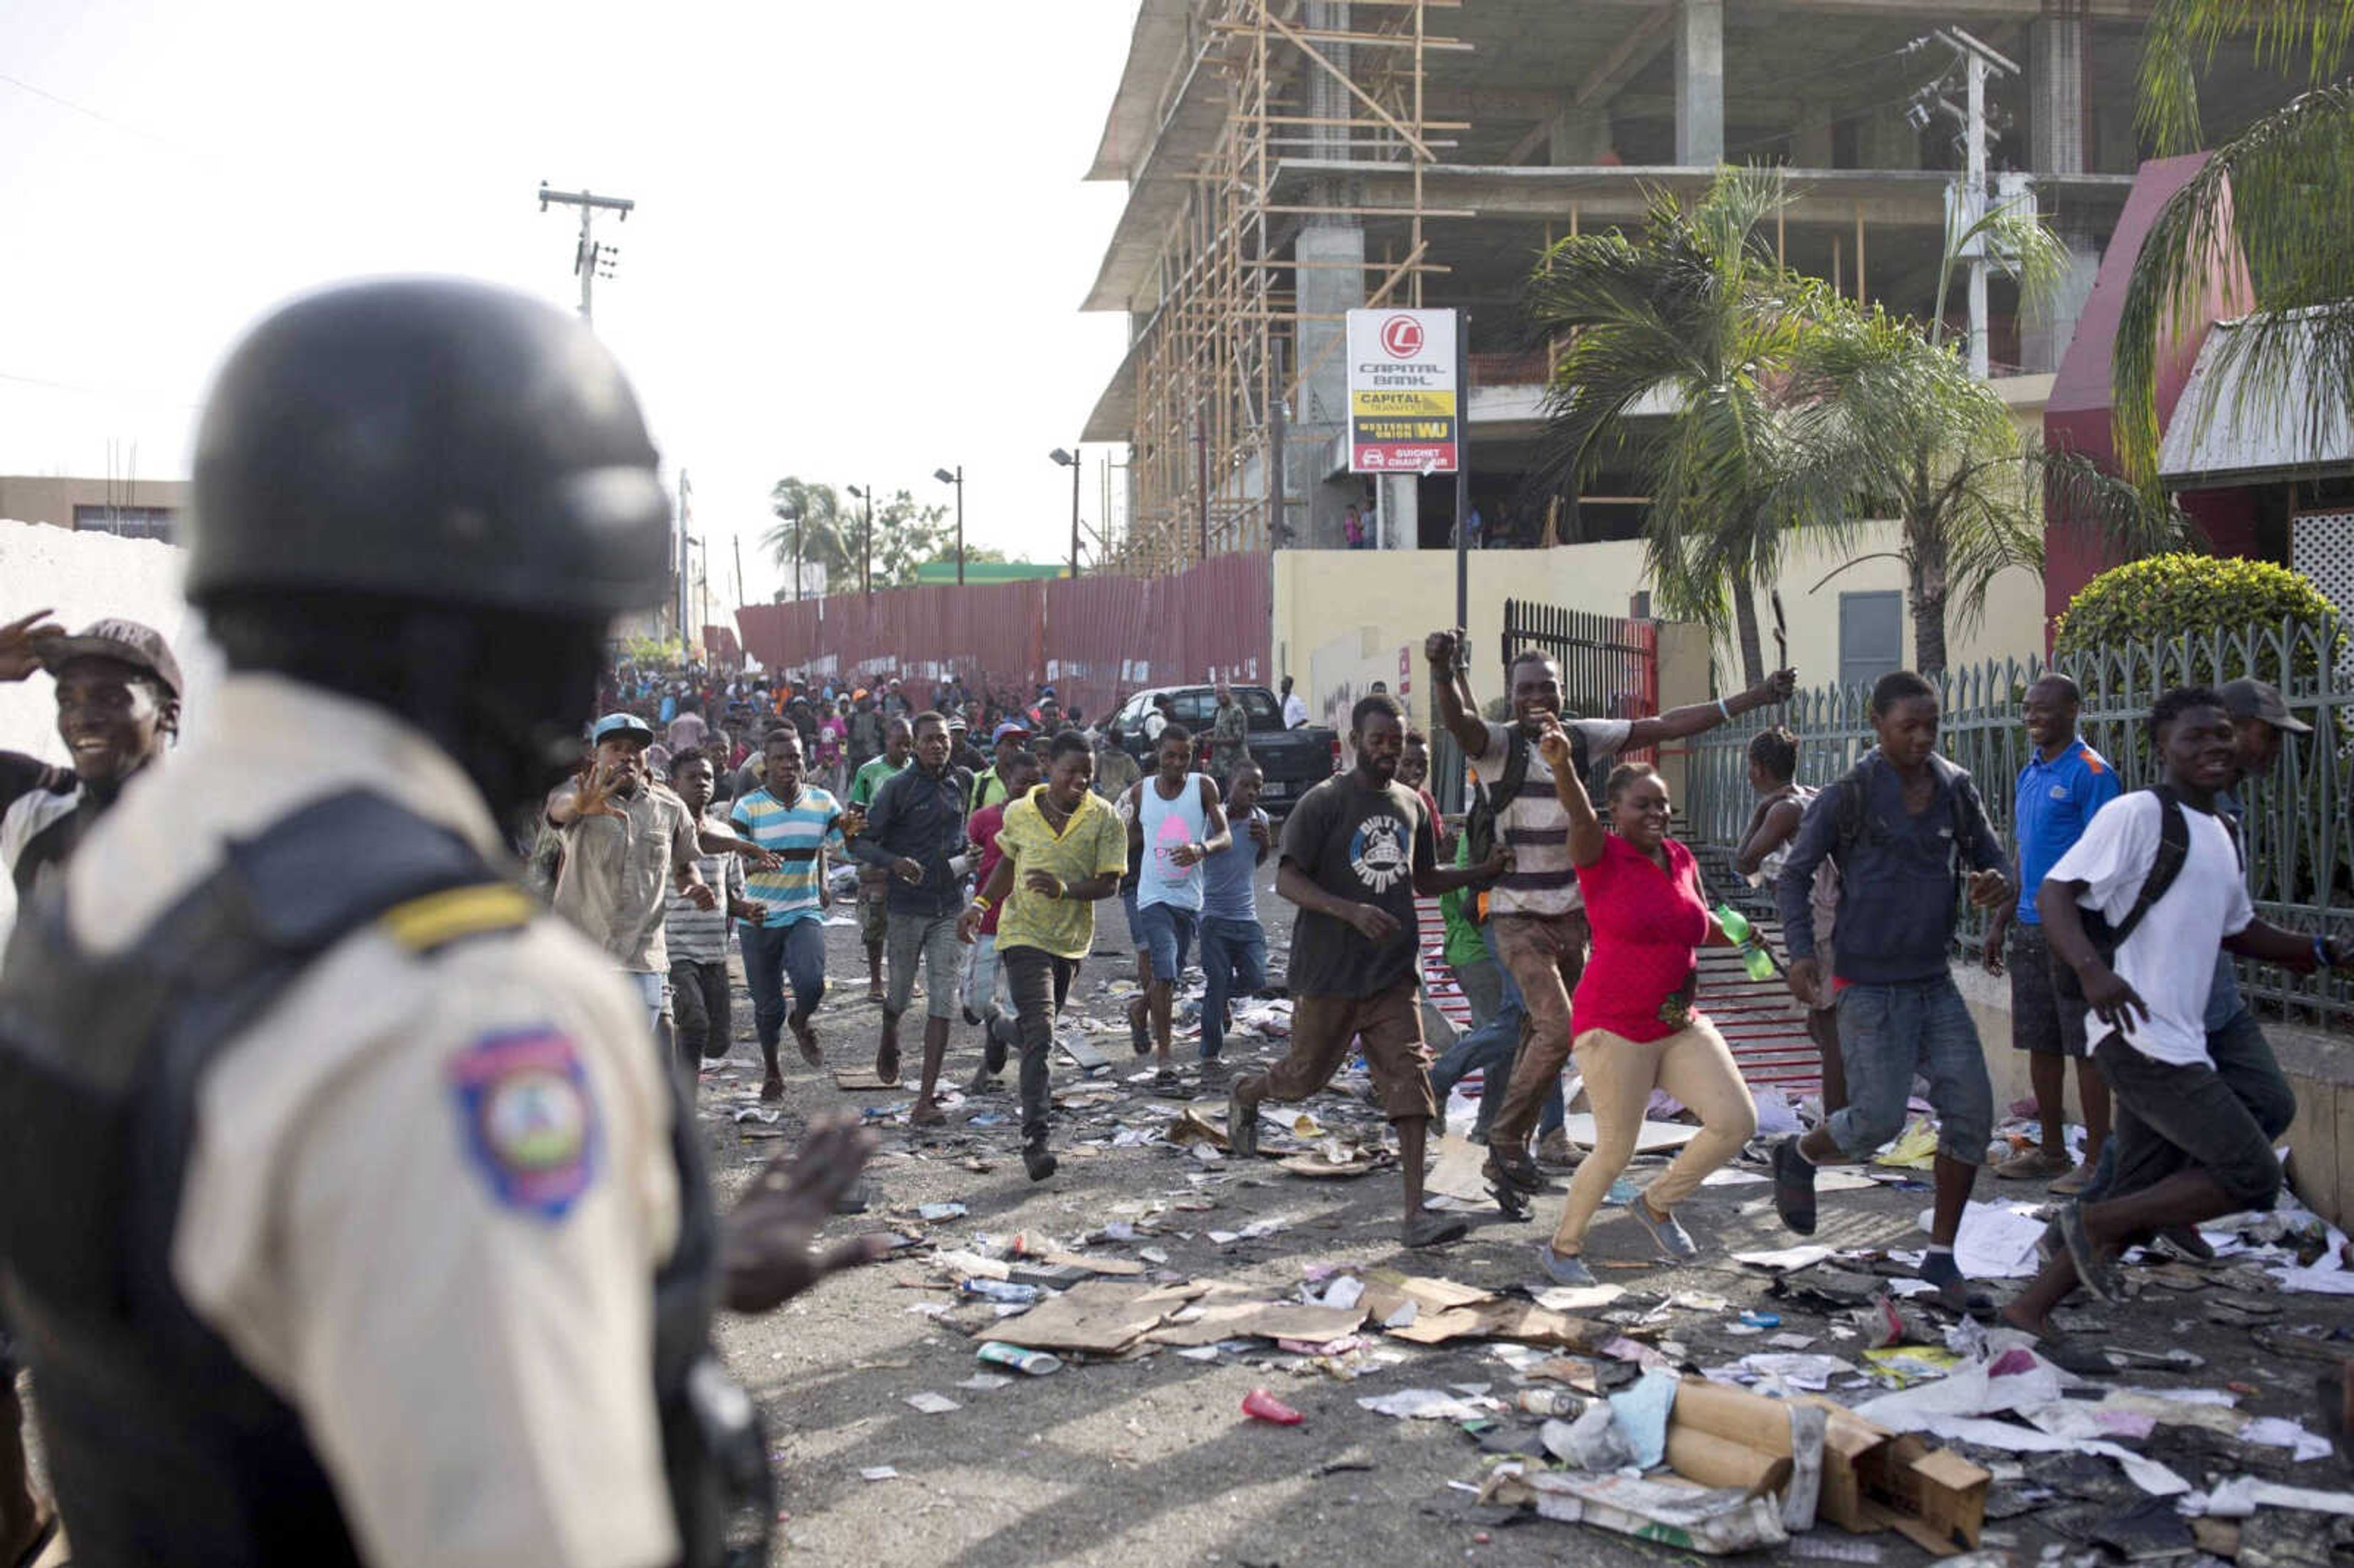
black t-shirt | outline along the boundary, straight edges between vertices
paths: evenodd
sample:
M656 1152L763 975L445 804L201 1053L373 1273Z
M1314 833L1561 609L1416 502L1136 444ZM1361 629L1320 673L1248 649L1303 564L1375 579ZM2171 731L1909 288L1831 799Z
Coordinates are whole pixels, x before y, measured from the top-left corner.
M1394 782L1381 790L1364 787L1353 771L1320 782L1301 798L1285 822L1280 839L1281 860L1299 866L1319 887L1341 899L1377 906L1396 919L1400 929L1385 942L1373 944L1340 918L1303 909L1295 920L1288 983L1296 995L1371 996L1415 977L1418 938L1414 875L1435 869L1437 859L1433 825L1416 792Z

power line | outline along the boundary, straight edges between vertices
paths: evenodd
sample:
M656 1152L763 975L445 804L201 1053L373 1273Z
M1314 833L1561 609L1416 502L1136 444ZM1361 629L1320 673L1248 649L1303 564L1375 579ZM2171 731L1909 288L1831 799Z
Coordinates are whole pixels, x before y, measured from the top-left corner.
M140 389L111 388L0 371L0 380L45 388L100 397L129 398L182 408L195 408L198 404L165 394Z
M106 125L175 151L185 151L180 145L154 132L116 119L102 112L10 75L0 73L0 81Z

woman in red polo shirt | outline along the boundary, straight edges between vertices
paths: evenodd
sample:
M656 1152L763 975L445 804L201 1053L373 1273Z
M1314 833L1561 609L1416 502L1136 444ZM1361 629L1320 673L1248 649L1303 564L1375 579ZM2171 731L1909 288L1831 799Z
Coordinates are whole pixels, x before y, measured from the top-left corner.
M1570 822L1569 845L1592 934L1592 953L1572 999L1573 1053L1596 1123L1596 1147L1575 1171L1553 1240L1539 1248L1541 1266L1558 1284L1583 1286L1596 1282L1581 1256L1586 1230L1614 1181L1630 1160L1652 1090L1661 1088L1700 1116L1702 1129L1628 1207L1659 1253L1678 1262L1693 1258L1699 1249L1673 1215L1674 1205L1735 1156L1755 1132L1755 1104L1723 1039L1694 1005L1699 947L1731 945L1706 903L1691 852L1667 835L1670 809L1666 785L1648 764L1622 764L1608 776L1604 804L1607 823L1598 817L1572 763L1567 736L1550 724L1539 743Z

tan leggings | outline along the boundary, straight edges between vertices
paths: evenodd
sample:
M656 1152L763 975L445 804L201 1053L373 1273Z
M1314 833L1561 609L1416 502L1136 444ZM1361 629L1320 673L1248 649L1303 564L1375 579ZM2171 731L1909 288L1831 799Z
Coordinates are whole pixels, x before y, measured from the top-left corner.
M1678 1033L1641 1044L1597 1028L1578 1035L1572 1050L1596 1123L1596 1144L1572 1179L1552 1245L1556 1255L1574 1255L1581 1253L1585 1233L1613 1183L1632 1159L1649 1097L1655 1087L1664 1090L1701 1117L1702 1129L1639 1196L1654 1213L1667 1214L1712 1171L1728 1163L1755 1133L1755 1104L1723 1039L1703 1015Z

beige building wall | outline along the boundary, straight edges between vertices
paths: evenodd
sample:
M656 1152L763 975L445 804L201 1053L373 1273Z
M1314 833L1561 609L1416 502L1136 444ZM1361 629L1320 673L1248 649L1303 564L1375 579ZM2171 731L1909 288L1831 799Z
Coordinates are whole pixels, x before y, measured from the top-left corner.
M121 506L165 509L184 514L188 506L190 487L186 482L154 480L131 482L96 478L0 475L0 517L69 528L74 526L76 507Z
M1425 635L1453 621L1454 559L1452 551L1278 551L1274 556L1272 643L1278 672L1292 673L1312 714L1341 713L1376 673L1398 692L1399 651L1412 650L1406 694L1417 715L1427 713L1420 650ZM1639 541L1562 546L1547 550L1476 550L1469 556L1469 615L1474 688L1484 700L1500 691L1503 601L1513 597L1613 616L1628 615L1637 595L1650 588ZM1835 680L1840 663L1840 597L1843 593L1904 589L1897 524L1868 524L1853 550L1834 552L1802 539L1787 558L1779 584L1789 622L1790 655L1803 685ZM1995 657L2026 657L2042 652L2041 585L2035 572L2017 568L1998 577L1976 625L1948 630L1949 662L1956 667ZM1739 658L1728 639L1714 651L1718 692L1740 690ZM1908 614L1903 620L1904 662L1916 655ZM1761 602L1766 657L1773 657L1770 610Z

